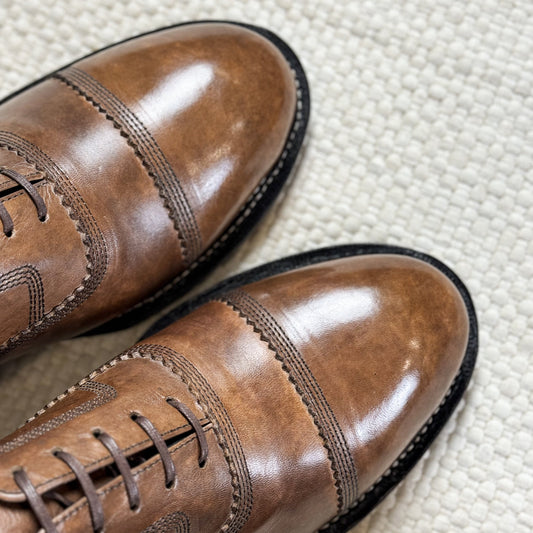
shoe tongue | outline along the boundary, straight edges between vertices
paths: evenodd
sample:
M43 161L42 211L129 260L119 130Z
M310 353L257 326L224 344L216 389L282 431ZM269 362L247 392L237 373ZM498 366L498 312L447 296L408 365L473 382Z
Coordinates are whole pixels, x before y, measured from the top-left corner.
M65 463L53 455L54 451L60 449L76 457L89 473L94 473L97 477L114 461L107 449L93 434L97 429L110 435L126 456L144 459L143 455L157 454L152 441L140 426L132 420L131 413L138 413L148 418L167 443L188 435L192 429L186 419L165 400L169 397L178 399L191 409L203 425L206 421L205 416L195 404L185 384L162 363L144 358L136 358L124 360L117 358L112 365L104 365L103 370L91 374L92 378L84 381L69 390L23 426L0 442L0 501L20 502L26 499L14 481L13 470L23 468L40 494L66 485L76 477Z

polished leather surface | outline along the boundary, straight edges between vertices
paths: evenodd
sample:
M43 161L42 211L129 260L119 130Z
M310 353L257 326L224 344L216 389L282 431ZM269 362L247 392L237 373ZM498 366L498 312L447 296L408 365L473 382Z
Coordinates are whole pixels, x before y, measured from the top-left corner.
M222 531L310 533L317 530L352 506L395 461L440 404L458 372L466 350L469 322L465 305L454 284L437 269L420 260L404 256L376 254L324 262L257 281L207 303L98 370L0 444L0 521L2 533L35 533L37 524L13 478L13 469L22 467L41 494L52 489L62 491L74 476L67 466L51 454L58 447L76 456L90 473L113 461L107 451L91 434L97 428L107 431L129 456L151 445L128 415L133 410L151 419L161 433L182 438L169 444L178 474L178 484L166 490L160 456L155 454L135 470L142 501L139 510L130 510L121 476L107 480L97 489L105 512L107 533L162 531L186 531L205 533ZM74 483L68 487L77 501L64 511L55 502L49 505L59 532L91 532L87 501ZM164 401L169 396L188 404L202 423L209 442L209 458L203 469L198 466L199 443L183 418Z
M196 259L218 239L283 153L295 113L297 96L294 75L281 52L266 38L241 26L221 23L202 23L163 30L125 42L77 62L10 99L0 106L0 168L16 171L34 183L49 210L45 222L40 221L30 197L0 172L0 200L14 221L14 233L8 237L0 230L0 354L13 354L43 341L80 333L121 314L145 300L189 268L194 268Z

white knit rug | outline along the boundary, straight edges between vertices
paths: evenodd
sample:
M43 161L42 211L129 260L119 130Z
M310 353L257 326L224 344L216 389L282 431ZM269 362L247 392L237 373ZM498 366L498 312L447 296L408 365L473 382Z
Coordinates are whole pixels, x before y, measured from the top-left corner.
M5 94L83 54L137 33L188 19L217 18L247 21L271 28L287 40L299 54L307 70L312 89L313 108L309 142L299 173L284 201L239 252L210 278L209 284L229 274L287 254L336 243L359 242L385 242L417 248L441 258L459 273L473 293L481 328L481 346L477 369L462 411L454 417L427 456L399 487L355 531L359 532L398 532L525 533L533 531L533 370L529 366L533 351L533 4L528 0L404 0L375 0L347 2L336 0L295 0L178 2L174 0L26 0L22 2L0 0L0 94ZM120 334L63 342L0 368L0 435L13 429L38 408L90 370L135 341L144 326Z

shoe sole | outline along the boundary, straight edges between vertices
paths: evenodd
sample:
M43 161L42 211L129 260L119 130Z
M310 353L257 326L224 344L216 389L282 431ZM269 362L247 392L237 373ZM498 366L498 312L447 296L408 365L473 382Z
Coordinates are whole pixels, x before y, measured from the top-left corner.
M467 388L474 368L478 349L478 328L474 305L467 289L455 273L440 261L426 254L402 247L373 244L337 246L321 249L292 256L260 266L223 281L210 290L179 306L164 316L148 329L141 340L151 336L208 301L216 298L226 292L280 273L318 263L347 257L382 254L391 254L409 256L423 261L435 267L450 279L460 293L468 313L469 321L469 337L461 366L442 402L397 459L373 486L360 496L352 508L321 527L319 531L329 533L345 533L355 526L379 504L391 490L398 485L421 458L439 433L454 411Z

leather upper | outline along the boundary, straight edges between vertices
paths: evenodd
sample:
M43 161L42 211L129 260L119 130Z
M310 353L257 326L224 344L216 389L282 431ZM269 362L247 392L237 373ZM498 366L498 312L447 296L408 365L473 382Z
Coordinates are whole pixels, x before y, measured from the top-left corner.
M0 199L13 221L14 233L7 237L0 228L0 354L12 354L37 341L67 336L87 330L143 302L182 273L195 267L195 261L218 239L283 153L295 114L297 96L294 75L279 49L258 33L237 25L205 22L166 29L133 39L85 58L12 97L0 105ZM26 177L41 195L49 212L45 220L40 222L30 196L1 170L12 170Z
M325 262L259 280L210 301L102 367L0 443L0 521L2 533L35 533L38 524L13 479L13 469L22 467L40 494L50 490L69 490L76 503L63 511L56 502L48 503L59 532L92 531L87 500L77 487L72 471L51 453L59 448L76 456L97 481L99 498L103 506L107 533L163 531L216 532L220 531L309 533L317 530L351 507L391 465L438 407L459 370L466 349L469 326L466 308L456 286L440 271L419 259L396 255L368 255ZM132 410L148 417L166 438L179 476L176 485L167 490L160 456L152 451L134 471L141 495L141 507L130 511L122 477L100 478L95 474L113 459L92 433L96 429L106 430L130 457L152 446L130 417ZM170 396L188 404L202 424L209 443L209 458L202 469L198 463L199 444L187 421L164 400Z

